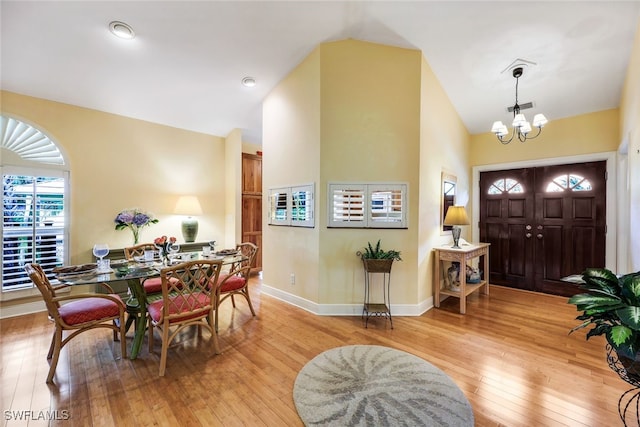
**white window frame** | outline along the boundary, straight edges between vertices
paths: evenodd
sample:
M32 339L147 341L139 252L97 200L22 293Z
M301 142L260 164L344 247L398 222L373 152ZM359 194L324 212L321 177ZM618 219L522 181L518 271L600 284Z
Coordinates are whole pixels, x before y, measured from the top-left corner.
M315 226L315 205L314 184L308 184L296 186L269 189L268 210L268 225L303 227L312 228ZM304 218L300 218L299 215L294 215L294 195L301 192L306 193L305 213ZM283 218L277 215L278 211L281 211L281 205L277 205L278 201L282 201L283 197L286 198L285 217Z
M408 228L408 183L378 182L329 182L328 187L328 228L385 228L404 229ZM396 199L382 197L382 206L377 206L380 201L380 193L393 192L400 192L399 207ZM353 197L343 198L343 194L353 193ZM390 214L382 217L378 214L382 213Z
M289 199L291 204L290 215L290 225L292 226L313 228L315 225L315 199L314 184L297 186L289 188L291 191ZM304 209L304 216L294 215L295 204L295 195L299 193L305 193Z
M4 177L6 175L19 175L41 177L58 177L64 179L64 203L64 223L62 227L63 242L62 247L63 257L62 261L64 265L69 263L69 246L70 238L68 225L70 208L69 199L69 172L62 170L25 166L2 166L0 169L0 175ZM8 300L39 293L31 282L12 289L5 289L4 286L0 289L0 300ZM4 227L0 227L0 239L3 243L2 251L0 253L0 266L4 265ZM0 268L0 279L2 278L3 268ZM38 234L38 229L34 228L34 233ZM27 260L24 262L32 262L35 260ZM4 213L4 204L3 206L3 215Z
M275 225L286 226L290 224L291 215L290 214L290 203L291 191L290 187L284 187L280 188L269 189L268 198L268 225ZM285 217L283 218L277 214L282 211L282 205L280 204L284 195L285 202L284 211Z

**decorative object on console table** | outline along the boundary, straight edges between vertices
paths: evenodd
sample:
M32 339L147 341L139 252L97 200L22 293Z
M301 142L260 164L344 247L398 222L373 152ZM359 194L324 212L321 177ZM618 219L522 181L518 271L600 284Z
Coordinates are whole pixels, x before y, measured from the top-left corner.
M461 231L460 225L468 225L470 222L468 218L467 214L463 206L452 206L448 208L444 222L444 225L448 226L452 226L452 230L453 244L452 248L456 249L460 249L459 242Z
M371 316L381 316L389 319L392 330L393 328L392 319L390 309L390 274L392 265L394 260L401 261L400 252L396 250L382 250L381 243L379 239L375 247L369 242L366 247L355 253L362 259L365 275L365 294L363 312L362 316L365 321L365 327L368 327L368 321ZM383 303L370 303L370 273L383 273L383 291Z
M195 242L198 231L198 221L192 216L202 215L202 210L198 198L194 196L180 196L177 202L174 213L178 215L184 215L188 218L183 219L181 227L183 236L186 243Z
M159 253L160 260L163 265L168 265L169 257L169 253L175 253L179 251L179 245L176 244L177 239L174 237L168 237L164 235L155 239L154 240L154 246L158 249Z
M121 230L127 228L129 228L132 232L134 240L134 245L139 244L139 232L141 228L160 222L151 214L143 211L137 208L132 208L130 209L126 209L117 214L116 218L114 220L115 224L115 230Z

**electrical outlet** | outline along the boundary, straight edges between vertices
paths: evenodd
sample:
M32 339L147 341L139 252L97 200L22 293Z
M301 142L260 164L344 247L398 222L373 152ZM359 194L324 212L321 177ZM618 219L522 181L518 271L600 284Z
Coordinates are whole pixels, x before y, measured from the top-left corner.
M290 275L290 283L291 285L295 285L295 275L296 274L292 273Z

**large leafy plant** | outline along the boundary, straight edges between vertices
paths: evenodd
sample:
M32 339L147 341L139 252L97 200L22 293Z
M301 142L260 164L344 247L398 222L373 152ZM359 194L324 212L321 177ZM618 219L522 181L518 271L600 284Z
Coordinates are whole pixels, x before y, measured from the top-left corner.
M359 256L363 259L391 259L401 261L400 252L396 250L383 250L381 247L381 242L379 239L374 247L369 241L366 247L356 253Z
M604 335L611 346L615 349L618 354L634 359L640 348L640 272L625 275L618 277L608 269L592 268L586 270L582 276L584 283L580 286L588 292L575 295L569 299L568 303L576 305L577 310L584 313L575 318L584 322L572 329L570 333L593 324L592 329L587 332L586 340L593 336Z

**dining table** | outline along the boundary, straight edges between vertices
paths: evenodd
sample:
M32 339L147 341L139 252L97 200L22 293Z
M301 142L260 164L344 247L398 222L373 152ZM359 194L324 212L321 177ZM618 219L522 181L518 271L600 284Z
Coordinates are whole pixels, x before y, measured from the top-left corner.
M143 259L125 260L111 260L109 270L103 272L89 268L66 268L63 273L56 274L56 279L61 283L69 285L92 285L101 283L126 282L129 290L126 302L127 310L131 316L138 316L139 321L135 322L135 329L132 346L129 355L129 359L136 359L138 355L143 342L146 329L147 306L149 302L143 286L145 280L154 277L159 277L165 264L157 259L148 262ZM222 260L222 264L233 271L233 266L247 260L247 257L238 252L234 253L229 252L205 254L201 251L194 252L183 252L176 254L169 264L173 265L182 262L197 260Z

